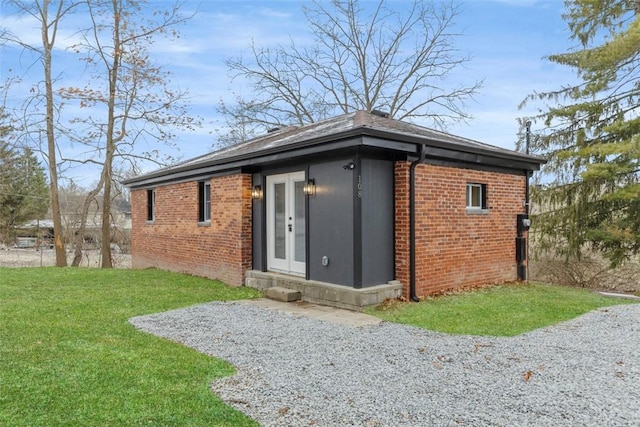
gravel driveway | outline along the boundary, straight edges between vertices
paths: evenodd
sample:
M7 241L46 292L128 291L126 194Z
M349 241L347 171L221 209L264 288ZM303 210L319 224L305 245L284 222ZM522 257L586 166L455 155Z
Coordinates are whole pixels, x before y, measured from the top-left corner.
M237 367L237 375L216 381L211 387L223 400L266 426L640 426L640 305L617 306L598 310L568 322L511 338L448 335L387 323L376 326L352 327L296 316L270 309L235 303L210 303L158 314L133 318L130 322L139 329L182 343L201 352L227 360Z

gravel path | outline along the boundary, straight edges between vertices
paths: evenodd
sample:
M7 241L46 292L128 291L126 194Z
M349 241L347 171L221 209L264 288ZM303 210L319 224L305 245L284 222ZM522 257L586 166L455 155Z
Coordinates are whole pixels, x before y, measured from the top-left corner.
M237 375L216 381L211 387L222 399L266 426L640 426L640 305L619 306L598 310L568 322L511 338L446 335L388 323L377 326L349 327L244 304L211 303L173 311L130 319L131 323L139 329L183 343L206 354L228 360L237 367Z

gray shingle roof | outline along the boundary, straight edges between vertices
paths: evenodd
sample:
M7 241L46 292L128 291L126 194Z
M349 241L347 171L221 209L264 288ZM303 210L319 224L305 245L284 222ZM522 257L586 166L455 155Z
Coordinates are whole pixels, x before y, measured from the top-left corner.
M463 152L480 152L506 158L515 158L537 164L545 163L543 159L435 130L421 126L384 117L364 111L358 111L307 125L286 127L235 145L230 146L141 176L124 181L125 184L133 184L149 177L168 175L179 170L193 169L210 165L229 163L244 159L250 159L273 153L288 151L298 148L322 144L327 142L360 135L372 135L390 140L438 146L443 146Z

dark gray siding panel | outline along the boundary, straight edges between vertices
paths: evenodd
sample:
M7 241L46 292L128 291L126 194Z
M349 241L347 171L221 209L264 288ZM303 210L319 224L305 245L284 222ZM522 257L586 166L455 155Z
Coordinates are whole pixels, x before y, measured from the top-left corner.
M353 182L354 170L343 167L353 159L343 159L309 166L309 178L315 179L316 185L316 197L309 197L309 234L308 238L309 246L309 279L344 285L353 286L354 277L353 230L353 199L354 195ZM322 266L322 260L325 255L328 259L328 265Z
M394 279L394 165L392 161L367 159L362 159L361 163L362 185L362 201L362 287L383 284Z
M263 200L252 200L252 260L253 264L252 268L255 270L264 271L265 267L264 258L265 260L264 248L263 233L263 208L264 204ZM259 172L252 175L252 186L259 185L264 189L263 177Z

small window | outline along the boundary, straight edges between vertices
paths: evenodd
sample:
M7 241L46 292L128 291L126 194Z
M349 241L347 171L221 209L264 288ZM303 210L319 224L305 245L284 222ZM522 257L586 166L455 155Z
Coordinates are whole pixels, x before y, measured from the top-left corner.
M155 189L148 189L147 192L147 221L153 221L155 216Z
M487 188L486 184L468 183L466 189L466 205L467 209L472 210L487 210Z
M210 222L211 218L211 187L210 182L205 182L203 181L198 183L198 193L199 215L199 222Z

